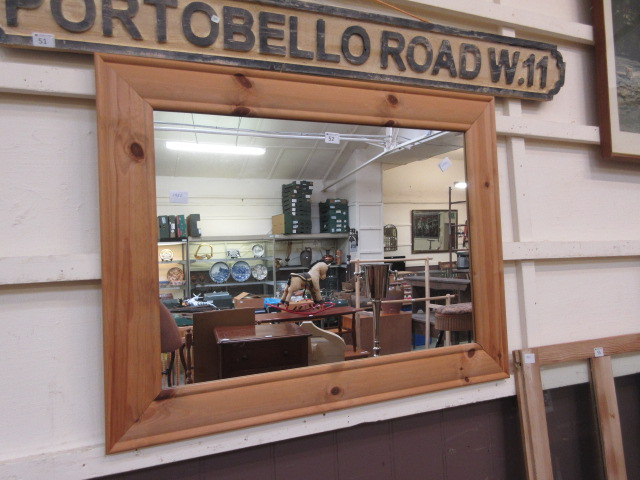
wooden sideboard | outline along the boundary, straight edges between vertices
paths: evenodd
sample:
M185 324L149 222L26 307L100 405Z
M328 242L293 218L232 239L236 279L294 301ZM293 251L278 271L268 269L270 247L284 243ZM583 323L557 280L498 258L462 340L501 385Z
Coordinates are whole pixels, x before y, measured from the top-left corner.
M308 366L308 338L310 334L293 323L276 324L227 326L214 327L214 335L218 346L220 378L227 378Z

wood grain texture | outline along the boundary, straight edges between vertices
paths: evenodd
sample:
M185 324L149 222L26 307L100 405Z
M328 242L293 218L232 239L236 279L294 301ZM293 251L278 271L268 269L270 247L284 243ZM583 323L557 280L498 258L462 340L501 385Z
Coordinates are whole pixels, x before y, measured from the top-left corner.
M102 241L105 342L105 364L107 423L107 449L109 453L377 402L508 377L506 331L493 98L337 79L127 57L97 56L96 65L100 135ZM217 381L162 391L160 373L149 367L159 361L159 330L157 326L157 278L153 279L155 268L155 224L152 109L408 127L431 129L449 129L467 132L466 151L471 186L468 197L472 208L471 233L474 239L471 250L474 286L480 294L475 318L478 343L425 352L416 352Z
M157 297L149 294L157 290L157 274L151 266L156 260L152 248L155 244L155 181L153 135L153 113L149 105L114 72L96 59L96 75L110 79L97 85L97 108L101 113L99 117L99 159L102 268L102 291L105 375L106 431L108 446L116 442L141 415L156 395L161 380L159 306ZM155 369L146 365L157 365Z
M610 355L636 352L640 351L640 335L633 334L578 342L568 343L515 351L513 353L516 370L515 378L521 421L523 445L528 476L528 480L553 479L550 445L540 369L541 366L589 359L591 370L591 380L597 412L599 428L599 435L607 480L627 480L621 427ZM596 355L595 348L602 349Z
M594 348L603 348L604 355L608 356L640 351L640 334L625 335L582 341L566 343L558 345L544 346L532 350L536 352L538 361L541 366L550 365L563 362L586 360L594 357Z
M533 350L514 351L514 360L516 364L515 381L520 413L521 431L528 480L553 480L553 474L547 424L539 363L525 361L525 355L531 354L535 355Z
M606 480L626 480L627 476L619 411L613 374L611 356L604 356L590 359L591 376L600 434L600 440L605 469Z

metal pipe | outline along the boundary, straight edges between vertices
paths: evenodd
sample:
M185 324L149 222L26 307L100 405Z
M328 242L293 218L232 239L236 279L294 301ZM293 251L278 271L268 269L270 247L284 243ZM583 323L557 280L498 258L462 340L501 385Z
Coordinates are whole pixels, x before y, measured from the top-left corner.
M366 167L380 158L387 155L411 148L422 143L432 140L448 133L446 132L437 131L436 133L430 132L431 133L408 141L393 148L388 149L370 159L361 165L357 167L323 188L322 192L326 192L328 189L341 182L348 177L356 173L360 170Z
M166 122L155 122L154 126L154 130L161 131L208 134L242 136L269 138L296 139L324 140L326 135L318 133L313 133L309 134L301 132L285 132L275 133L242 129L202 126L184 126L177 124ZM383 135L375 135L341 134L340 139L346 141L374 143L377 146L384 146L386 142L387 136Z

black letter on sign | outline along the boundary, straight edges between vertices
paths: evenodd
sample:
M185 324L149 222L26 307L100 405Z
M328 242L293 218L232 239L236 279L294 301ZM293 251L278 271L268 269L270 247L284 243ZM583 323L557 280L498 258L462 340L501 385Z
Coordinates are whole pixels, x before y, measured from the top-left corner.
M269 28L267 24L272 23L278 25L285 25L285 15L266 12L259 12L259 49L260 53L283 56L287 54L284 46L280 46L270 45L268 42L269 39L282 40L284 39L284 30L281 29Z
M167 43L167 27L166 8L169 7L173 8L177 8L177 0L144 0L145 4L156 5L156 29L157 41L160 43Z
M114 10L112 4L112 0L103 0L102 11L102 17L103 35L110 37L113 37L113 19L116 18L120 20L129 34L134 39L139 40L143 39L139 31L131 19L137 14L139 7L137 0L126 0L128 4L127 10Z
M26 9L35 9L41 6L43 0L6 0L6 11L7 25L13 27L18 27L17 12L19 8Z
M357 26L350 26L344 32L342 38L342 53L348 62L355 65L361 65L369 59L371 52L371 44L369 35L363 27ZM350 39L354 36L359 36L362 42L362 53L358 56L353 55L350 49Z
M86 31L92 27L96 19L96 7L93 0L84 0L85 8L85 15L82 21L77 22L71 21L65 18L62 11L62 0L51 0L51 11L54 19L59 26L70 32L82 32Z
M500 82L502 67L504 67L507 84L511 84L513 81L519 59L520 51L515 51L513 55L513 63L509 64L509 51L503 48L500 53L500 61L496 63L496 57L495 48L489 48L490 59L491 79L494 83Z
M481 67L481 56L480 51L478 47L472 44L462 43L461 46L460 73L460 77L464 79L473 79L477 77L480 71ZM471 54L474 59L474 70L467 70L467 54Z
M427 71L433 60L433 49L428 39L422 36L417 36L412 39L407 49L407 60L411 69L416 72L423 73ZM416 46L423 46L426 54L424 63L420 64L415 60L415 52Z
M330 54L326 53L326 43L325 20L319 19L316 23L316 27L317 59L324 61L338 63L340 62L340 56L336 54Z
M182 14L182 26L183 32L188 41L196 46L205 47L209 46L214 43L218 35L219 29L219 23L213 21L212 17L217 17L215 10L209 5L203 2L194 2L187 5ZM192 30L191 19L194 13L198 12L204 13L208 20L210 25L210 29L208 35L204 37L197 36Z
M457 77L457 71L454 60L453 54L451 48L450 42L447 40L443 40L432 72L433 75L438 75L440 68L445 68L449 70L451 77Z
M255 36L251 29L254 21L253 17L249 11L239 8L223 6L224 28L224 49L248 52L255 46ZM243 41L234 40L234 35L239 35L244 37ZM233 19L239 19L242 23L234 23Z
M405 71L406 67L400 55L405 46L405 40L403 36L397 32L383 31L381 41L381 67L385 69L388 68L388 57L392 56L397 65L397 66L400 71ZM396 44L395 48L389 45L389 40L393 40Z
M313 59L313 52L298 49L298 17L294 16L289 17L290 29L290 56L296 58Z

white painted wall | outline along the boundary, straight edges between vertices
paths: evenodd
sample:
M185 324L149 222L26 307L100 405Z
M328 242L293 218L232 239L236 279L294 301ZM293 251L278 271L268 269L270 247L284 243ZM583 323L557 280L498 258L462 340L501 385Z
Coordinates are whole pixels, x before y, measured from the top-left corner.
M412 210L449 210L449 188L456 182L465 181L464 148L432 158L383 171L383 198L384 208L383 223L396 225L398 237L398 250L385 252L385 256L403 256L407 258L429 256L431 265L449 261L449 251L433 253L412 254ZM466 202L466 190L452 188L451 199L451 209L458 211L458 225L464 225L467 219L467 204L455 202ZM450 161L452 166L443 172L437 165L447 157ZM407 262L412 266L424 266L423 262ZM457 258L454 252L452 256L453 262ZM463 240L459 238L459 249Z
M0 160L2 167L0 205L4 220L0 244L0 351L4 352L0 378L6 392L0 397L0 478L63 479L86 478L155 465L344 427L514 394L513 379L358 408L109 456L104 456L102 352L98 209L93 69L90 57L0 48ZM621 165L602 162L599 155L589 0L526 2L522 0L421 0L408 5L415 12L432 21L557 43L568 66L565 86L552 102L543 103L512 100L497 100L497 127L509 342L510 349L635 332L640 305L640 222L635 221L640 203L640 164ZM557 386L585 380L585 369L579 365L554 370L546 384ZM618 374L639 371L637 355L615 360Z

